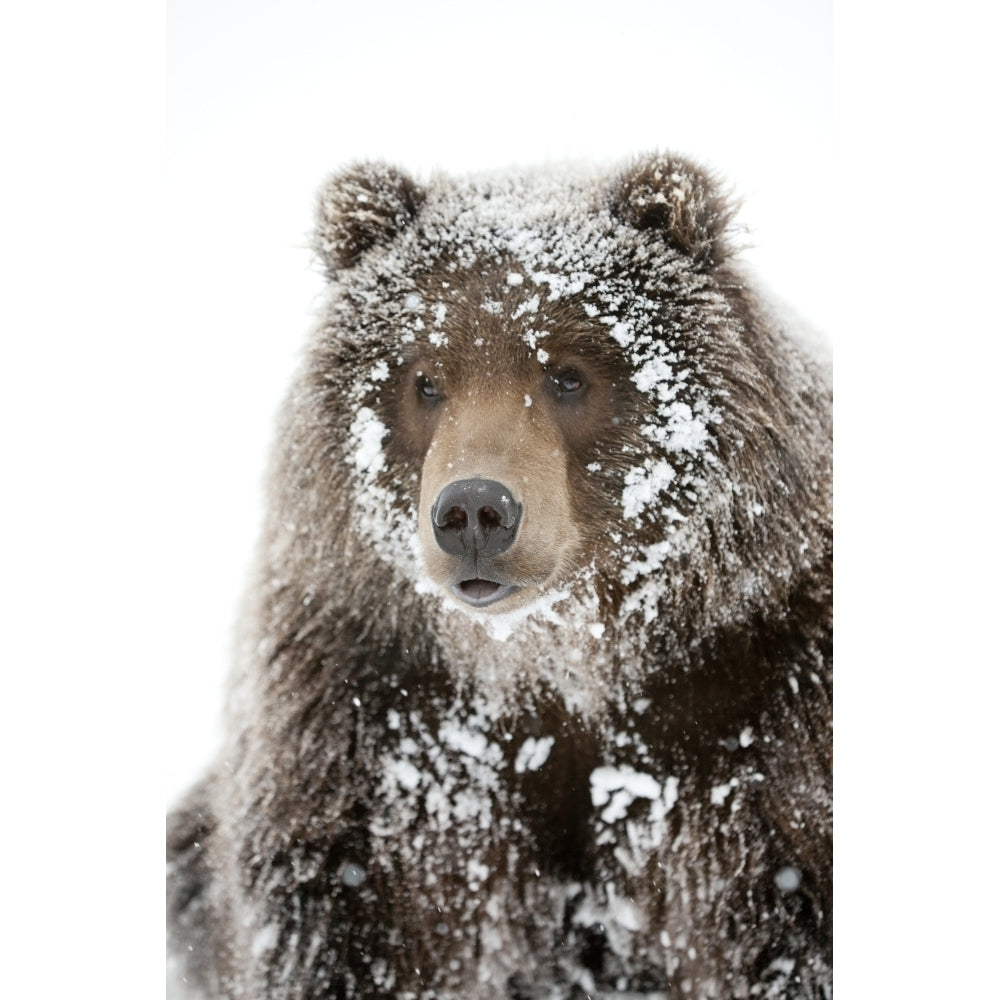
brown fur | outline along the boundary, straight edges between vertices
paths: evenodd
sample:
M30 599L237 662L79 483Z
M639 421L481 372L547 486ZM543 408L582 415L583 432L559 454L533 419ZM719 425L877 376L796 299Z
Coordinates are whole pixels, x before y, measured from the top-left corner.
M648 157L609 177L504 176L418 185L392 167L359 165L332 179L321 196L317 246L332 281L329 306L283 413L271 479L271 508L246 614L223 759L169 821L169 921L179 974L202 996L248 999L343 998L825 997L831 992L831 701L829 385L825 373L781 326L732 257L732 208L710 177L680 158ZM476 478L500 482L524 511L511 546L482 564L514 593L485 608L465 608L452 591L461 560L436 544L430 509L449 483Z

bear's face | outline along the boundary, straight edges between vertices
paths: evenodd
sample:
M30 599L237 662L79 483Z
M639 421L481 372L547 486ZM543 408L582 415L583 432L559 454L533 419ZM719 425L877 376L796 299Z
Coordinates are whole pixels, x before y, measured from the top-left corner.
M517 262L500 260L491 269L444 279L444 287L424 291L422 301L434 295L431 315L444 301L446 332L437 346L426 340L401 372L392 426L408 428L404 437L421 469L417 518L422 558L431 581L468 608L505 611L528 602L576 573L617 516L616 505L597 487L587 466L596 464L598 455L622 451L634 422L627 369L615 352L601 350L590 318L569 303L544 304Z
M505 613L550 594L585 589L621 613L653 618L677 579L711 593L729 536L742 531L740 551L753 553L748 530L773 484L767 461L733 460L755 433L757 372L746 348L732 273L721 267L731 211L705 176L683 161L656 158L606 180L549 175L436 181L422 189L392 168L360 166L335 177L321 195L317 244L334 286L319 369L345 413L347 465L352 473L356 526L415 588L430 587L473 615Z

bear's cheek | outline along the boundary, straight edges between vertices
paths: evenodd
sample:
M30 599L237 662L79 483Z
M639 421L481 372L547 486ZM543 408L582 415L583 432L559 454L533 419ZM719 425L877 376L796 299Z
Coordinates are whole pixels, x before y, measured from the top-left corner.
M426 573L432 582L459 605L473 611L504 612L528 602L575 569L581 538L571 501L565 448L556 429L528 410L520 399L508 402L471 400L448 402L448 412L442 416L424 460L420 486L418 535Z

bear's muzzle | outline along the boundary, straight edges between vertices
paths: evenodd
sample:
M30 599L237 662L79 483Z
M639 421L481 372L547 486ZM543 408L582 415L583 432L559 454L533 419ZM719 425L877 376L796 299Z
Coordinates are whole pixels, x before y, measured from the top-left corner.
M513 499L512 490L496 480L474 478L452 482L444 488L431 508L430 514L435 541L442 551L460 559L459 581L452 586L453 593L464 602L477 607L487 606L506 597L518 588L493 577L499 576L492 567L493 558L508 550L514 542L521 520L522 506Z

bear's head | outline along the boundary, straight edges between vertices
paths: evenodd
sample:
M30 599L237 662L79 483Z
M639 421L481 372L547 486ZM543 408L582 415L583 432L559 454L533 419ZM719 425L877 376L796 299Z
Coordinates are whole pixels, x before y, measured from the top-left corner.
M601 610L599 622L636 616L648 622L683 607L685 620L736 616L763 602L781 600L801 565L824 549L825 431L815 398L826 391L822 377L790 346L731 260L733 207L711 175L679 157L651 156L607 176L555 171L417 182L381 164L361 164L335 175L321 191L315 245L331 283L330 307L309 361L312 385L323 401L309 419L328 422L320 436L326 460L347 469L351 502L344 528L375 548L396 579L424 593L430 590L477 617L537 607L574 595Z

